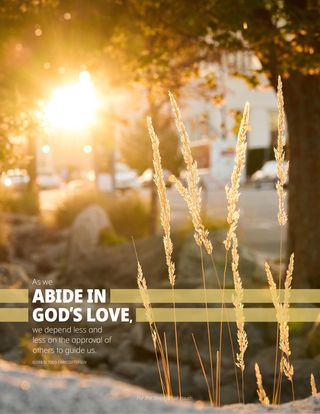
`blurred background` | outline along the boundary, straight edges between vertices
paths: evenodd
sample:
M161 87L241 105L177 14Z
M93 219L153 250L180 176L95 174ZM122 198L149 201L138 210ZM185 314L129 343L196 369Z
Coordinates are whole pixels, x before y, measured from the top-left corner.
M266 258L275 270L285 269L287 253L295 252L296 261L293 287L320 288L320 216L319 5L317 1L216 1L82 0L2 0L0 7L0 167L0 204L1 222L0 245L0 287L17 286L31 287L32 277L54 280L56 287L136 288L136 265L131 238L135 239L149 287L169 287L163 255L157 196L152 177L152 153L145 118L151 115L159 138L168 196L171 204L178 287L201 288L199 254L193 242L191 224L185 204L169 180L171 173L185 180L179 140L172 118L167 93L170 89L178 100L201 177L204 222L212 234L218 268L224 268L223 242L226 226L225 185L229 182L234 162L236 138L245 102L249 100L251 107L246 169L242 177L239 238L244 288L267 287L263 267ZM104 345L95 356L85 355L87 370L114 376L160 392L152 346L147 327L136 325L132 327L107 326L106 335L113 334L112 352ZM286 188L289 210L289 225L284 234L284 246L280 260L277 214L276 171L273 148L277 139L277 108L276 91L278 74L282 76L286 115L286 152L291 170ZM320 361L320 334L318 324L292 324L292 343L298 397L309 395L309 375L312 368L319 379ZM248 329L249 344L246 400L256 400L253 363L259 361L267 391L272 386L275 331L275 324L249 324ZM184 395L207 399L206 388L195 353L191 351L191 331L201 336L201 327L181 323L183 385ZM30 365L35 358L30 337L30 326L0 324L4 339L0 346L3 358ZM236 402L232 361L225 356L222 403ZM169 358L175 359L173 341L168 332ZM291 397L289 386L283 385L283 401ZM216 287L213 276L207 287ZM232 287L232 276L228 274L228 287ZM206 263L206 272L210 273L210 263Z

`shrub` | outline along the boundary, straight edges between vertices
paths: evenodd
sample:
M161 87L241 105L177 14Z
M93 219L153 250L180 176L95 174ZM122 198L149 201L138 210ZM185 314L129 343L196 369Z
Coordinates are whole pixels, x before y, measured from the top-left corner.
M55 211L55 224L60 228L68 227L72 224L77 215L87 207L92 204L98 204L107 211L107 196L99 194L93 191L85 192L70 196L66 198L60 203Z
M148 234L148 230L150 215L149 209L137 194L131 193L132 194L123 195L112 200L108 205L107 211L114 228L119 234L129 238L133 237L138 238L144 237Z
M1 211L20 214L35 215L39 213L39 209L38 194L29 190L25 190L20 192L16 192L10 189L6 189L2 188L0 192L0 207Z
M84 209L90 205L97 204L103 208L108 215L113 226L113 232L107 232L102 234L101 239L102 243L111 244L119 244L132 237L136 238L140 238L147 235L150 214L149 210L142 199L135 193L115 194L111 195L101 194L94 192L88 192L69 197L62 202L58 207L55 213L55 222L58 227L66 227L72 224L76 216Z
M101 244L108 246L109 245L119 245L127 242L127 238L118 234L118 233L111 229L106 229L101 232L100 239Z

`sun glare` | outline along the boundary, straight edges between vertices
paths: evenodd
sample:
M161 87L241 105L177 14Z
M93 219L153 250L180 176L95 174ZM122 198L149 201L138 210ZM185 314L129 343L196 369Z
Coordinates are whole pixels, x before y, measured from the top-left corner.
M51 126L57 129L63 129L69 131L75 131L87 128L95 121L96 113L99 106L99 98L91 79L90 72L84 71L79 74L79 81L75 83L63 86L55 90L50 101L46 105L44 109L44 113L47 120Z

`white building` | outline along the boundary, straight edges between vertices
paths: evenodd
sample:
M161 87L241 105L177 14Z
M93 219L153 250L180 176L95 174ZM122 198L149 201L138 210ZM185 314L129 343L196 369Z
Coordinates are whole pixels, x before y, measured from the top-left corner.
M222 66L215 65L205 70L205 74L214 73L217 77L217 87L215 91L215 103L209 96L203 97L199 94L191 93L197 88L196 83L192 83L187 87L181 107L188 131L193 142L195 150L199 147L205 148L205 142L209 147L209 153L207 157L203 154L199 162L199 167L209 167L216 178L230 175L228 159L233 159L233 152L238 128L245 102L250 102L250 121L248 137L248 151L247 174L251 175L254 171L261 167L263 163L273 157L273 147L277 134L277 104L275 91L268 84L267 80L263 78L259 86L253 89L242 79L228 75L230 69L229 65ZM255 58L249 55L250 63L255 62ZM205 165L207 160L210 165ZM225 166L226 170L221 171ZM201 150L199 152L201 157Z

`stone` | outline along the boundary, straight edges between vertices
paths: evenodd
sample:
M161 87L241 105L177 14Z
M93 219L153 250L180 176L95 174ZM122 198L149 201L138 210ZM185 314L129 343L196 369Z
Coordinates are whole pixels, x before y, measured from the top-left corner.
M12 287L17 288L28 288L30 285L30 280L27 274L21 266L13 264L5 263L0 263L0 288L8 288Z
M37 218L23 215L11 215L8 219L10 226L10 243L12 244L14 256L22 259L29 260L32 255L37 248L41 241L45 232L45 227L41 224Z
M208 400L208 389L207 384L205 380L203 372L200 370L193 373L193 377L194 389L198 399L204 400ZM210 378L208 378L209 384L210 386Z
M193 233L186 237L184 244L182 245L177 264L177 269L176 288L201 288L203 285L202 279L200 250L194 240ZM215 231L213 235L214 250L213 255L214 263L217 273L215 271L210 257L204 251L203 258L204 271L206 278L206 284L207 288L218 288L219 284L217 280L217 274L221 283L223 277L225 258L225 249L223 243L225 236L225 232L221 231ZM247 254L245 250L240 245L239 250L240 259L239 264L240 275L243 277L243 283L245 288L257 287L257 285L261 285L261 277L265 283L263 268L261 270L254 257ZM230 260L226 279L226 288L233 288L233 280L230 268ZM254 279L256 272L259 272L259 283Z
M276 414L303 413L315 413L320 411L320 394L309 398L275 406L264 407L260 404L235 404L217 408L203 402L188 400L180 401L176 399L167 400L161 396L103 375L81 375L67 371L56 373L19 366L15 364L0 361L0 385L2 392L0 403L0 414L14 413L18 414L31 413L38 414L46 412L58 414L70 413L85 414L118 414L129 413L154 414L159 413L190 414L194 413L205 414L231 414L272 413Z
M292 358L292 362L294 369L294 385L296 398L304 398L310 395L310 375L312 372L316 375L320 370L320 359L314 359L300 358L302 359ZM255 357L249 362L246 369L248 377L245 378L250 382L245 387L250 389L251 384L254 377L254 365L256 361L259 365L263 380L264 386L268 395L271 395L273 386L275 347L269 347L257 353ZM290 401L292 398L291 384L284 376L282 386L281 401L284 402Z
M111 367L116 367L120 364L118 363L133 361L135 358L135 351L133 346L130 340L129 339L125 339L114 349L109 353L108 357L108 361Z
M157 365L154 363L151 363L147 364L143 364L145 365L143 370L138 373L138 374L133 382L134 384L139 386L156 392L161 393L161 386Z
M67 241L60 241L60 242L42 245L39 249L37 256L35 260L38 272L43 273L47 273L54 270L54 269L58 269L62 267L66 259L67 245Z
M68 259L69 263L77 262L76 261L90 256L97 246L99 242L101 231L106 228L111 228L111 223L105 211L101 206L95 205L91 205L78 214L73 224L71 229L68 250Z
M99 351L99 352L93 354L89 354L85 356L85 359L87 362L88 367L93 368L99 368L104 365L107 365L109 361L109 353L106 349L104 352Z
M132 380L142 375L142 373L148 369L148 364L147 364L143 362L120 362L114 367L113 371L117 374ZM156 381L156 378L154 378L153 381Z
M0 352L2 353L10 351L14 348L19 344L19 338L17 330L15 328L14 324L9 323L5 322L1 322L3 323L0 323L0 335L1 339L0 344Z
M309 356L316 356L320 354L320 327L319 323L314 325L307 336L307 352Z
M180 376L181 388L182 396L186 398L192 398L194 397L198 399L195 393L195 390L193 376L193 372L190 366L180 364ZM172 390L174 395L177 396L179 395L178 380L178 373L175 359L170 362L170 373Z
M76 261L69 261L67 269L62 272L60 280L56 282L62 287L64 286L80 288L111 288L137 288L137 282L136 278L137 268L137 264L132 242L129 242L122 245L110 246L97 246L90 254ZM162 238L160 235L138 240L135 242L141 266L145 269L148 286L151 288L159 288L160 282L167 279L167 270L163 250Z

